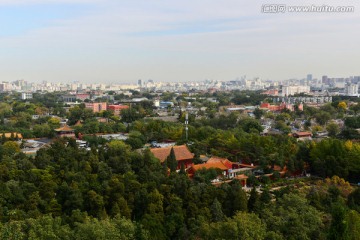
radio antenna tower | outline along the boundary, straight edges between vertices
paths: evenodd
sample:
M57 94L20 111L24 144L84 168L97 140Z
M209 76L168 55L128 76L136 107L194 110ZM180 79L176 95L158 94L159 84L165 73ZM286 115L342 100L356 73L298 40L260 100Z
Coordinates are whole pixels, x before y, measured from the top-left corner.
M188 114L186 111L185 118L185 128L186 138L186 142L188 142Z

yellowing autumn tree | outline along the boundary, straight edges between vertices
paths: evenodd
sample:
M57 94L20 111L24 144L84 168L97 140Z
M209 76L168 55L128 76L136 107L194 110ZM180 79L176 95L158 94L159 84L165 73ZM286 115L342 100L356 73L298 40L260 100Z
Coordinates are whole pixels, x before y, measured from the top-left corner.
M339 109L346 110L347 109L347 105L346 102L342 101L343 102L339 102L338 107Z

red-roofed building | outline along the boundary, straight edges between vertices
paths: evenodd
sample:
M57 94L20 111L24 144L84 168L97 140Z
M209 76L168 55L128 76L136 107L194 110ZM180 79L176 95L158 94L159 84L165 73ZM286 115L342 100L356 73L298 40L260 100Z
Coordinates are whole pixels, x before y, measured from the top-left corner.
M108 108L108 110L112 110L113 111L115 116L119 116L121 114L121 110L126 109L130 108L129 107L128 105L109 105Z
M83 101L87 99L90 99L90 94L84 93L79 93L77 94L76 95L76 99L79 99Z
M234 167L234 166L233 162L232 162L225 158L216 157L212 157L208 159L207 163L215 163L220 162L224 165L229 169L233 169Z
M183 163L186 169L192 165L192 161L194 157L194 154L190 152L186 145L179 145L181 146L176 146L161 148L154 148L150 149L150 150L156 158L160 160L162 164L170 154L172 148L174 151L175 157L178 163L177 169L180 169Z
M244 187L246 186L247 182L248 176L247 176L244 174L240 174L234 177L234 178L240 181L241 185Z
M58 133L56 134L60 137L68 137L75 138L75 133L74 129L70 128L68 125L64 125L63 127L57 129L53 129Z
M213 162L211 163L198 164L191 166L192 167L188 170L188 174L191 176L192 176L199 170L203 169L207 169L207 170L212 168L214 169L218 169L222 171L222 175L226 177L228 176L228 170L230 169L221 162Z
M218 169L222 171L222 175L227 178L232 178L236 176L236 173L231 170L236 169L239 167L238 166L237 164L232 162L225 158L215 157L211 157L206 163L193 165L191 167L188 171L188 173L190 177L194 175L198 170L203 169L212 169L210 168Z
M311 139L312 135L312 133L310 132L295 132L294 134L293 132L293 137L300 139Z

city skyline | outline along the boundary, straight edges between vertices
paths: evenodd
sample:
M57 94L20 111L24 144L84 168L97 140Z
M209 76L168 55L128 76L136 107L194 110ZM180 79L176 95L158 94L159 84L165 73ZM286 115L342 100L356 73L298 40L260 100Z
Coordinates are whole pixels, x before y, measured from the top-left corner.
M359 75L357 61L360 55L360 49L356 46L360 39L360 34L353 30L360 28L359 1L333 1L329 4L336 6L355 6L354 13L290 13L268 14L261 12L262 2L219 1L203 0L174 2L136 0L132 1L90 0L26 0L0 0L0 81L12 81L18 79L33 81L68 82L77 81L93 83L133 83L140 79L153 79L159 81L191 81L207 79L231 80L246 75L265 79L280 80L292 78L306 78L306 74L311 73L314 78L320 78L323 74L337 77L353 75ZM288 5L322 5L322 1L279 1Z

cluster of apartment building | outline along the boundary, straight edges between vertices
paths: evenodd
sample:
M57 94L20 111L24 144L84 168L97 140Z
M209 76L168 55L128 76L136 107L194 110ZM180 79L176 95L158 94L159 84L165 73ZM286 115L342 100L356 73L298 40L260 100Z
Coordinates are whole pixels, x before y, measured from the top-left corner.
M91 90L114 91L122 90L127 89L136 89L139 87L135 84L106 84L102 83L92 84L86 84L77 82L69 83L50 82L44 81L39 83L24 81L26 80L17 80L12 82L6 81L2 81L0 84L0 92L6 92L10 91L25 92L48 91L46 92L67 91L72 91Z
M287 103L291 104L302 103L314 103L318 104L331 103L332 101L332 96L311 96L307 97L274 97L272 98L274 103Z
M279 81L268 80L264 80L260 78L256 78L250 79L245 76L230 81L220 80L214 80L208 79L200 81L176 82L158 82L150 79L145 81L139 80L134 84L108 84L102 83L90 84L86 84L78 82L66 83L58 83L44 81L40 83L33 83L23 80L18 80L11 82L4 81L0 83L0 92L12 91L25 92L45 91L49 92L58 91L90 91L94 90L107 91L116 91L130 89L134 90L159 91L188 91L193 90L208 91L208 89L225 91L234 90L263 90L270 89L269 95L286 97L301 93L309 93L314 90L338 89L337 95L358 96L359 94L358 87L359 89L360 76L355 76L344 78L331 78L323 75L321 79L313 78L312 74L308 74L304 79L291 79Z
M127 105L121 105L109 104L105 102L97 102L99 103L93 102L95 103L83 103L85 104L85 108L90 109L95 113L102 112L100 111L110 110L114 112L114 115L119 116L121 112L121 110L127 109L130 107Z

